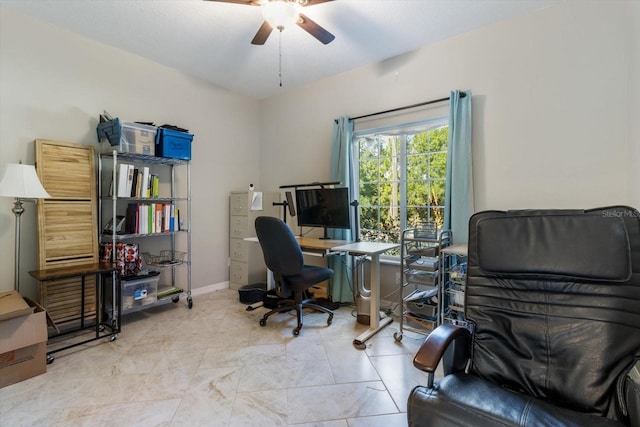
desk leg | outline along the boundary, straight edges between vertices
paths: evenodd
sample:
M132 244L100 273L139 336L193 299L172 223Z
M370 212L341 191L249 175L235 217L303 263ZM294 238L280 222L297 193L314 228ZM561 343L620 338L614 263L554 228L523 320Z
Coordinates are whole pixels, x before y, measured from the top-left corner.
M370 330L374 330L378 329L380 322L379 316L374 314L380 313L380 275L379 254L371 255L370 280L370 289L371 293L370 304Z
M102 294L104 291L102 284L102 276L100 273L96 273L95 276L95 320L95 336L97 340L100 335L100 331L102 327L102 315L101 315L103 299L103 295Z
M112 319L115 314L115 319L111 322L114 329L114 334L112 340L118 335L116 334L121 332L122 297L121 292L121 284L119 274L117 271L113 271L111 279L112 287L112 314L111 312ZM114 314L114 307L118 307L116 308Z
M85 327L85 277L84 273L81 277L81 317L80 321L81 327L79 328L84 329Z
M370 290L371 294L370 299L370 325L369 329L357 337L353 342L354 346L357 348L362 349L366 348L365 342L374 335L391 322L393 318L382 315L382 319L380 319L380 271L379 254L371 254L371 260L370 283Z

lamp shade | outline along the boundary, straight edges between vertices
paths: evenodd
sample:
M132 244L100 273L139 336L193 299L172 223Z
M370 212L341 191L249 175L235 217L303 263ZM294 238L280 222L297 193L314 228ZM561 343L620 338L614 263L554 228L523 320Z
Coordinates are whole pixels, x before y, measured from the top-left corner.
M16 164L9 164L0 183L0 196L30 199L50 198L51 196L46 191L39 180L34 165Z

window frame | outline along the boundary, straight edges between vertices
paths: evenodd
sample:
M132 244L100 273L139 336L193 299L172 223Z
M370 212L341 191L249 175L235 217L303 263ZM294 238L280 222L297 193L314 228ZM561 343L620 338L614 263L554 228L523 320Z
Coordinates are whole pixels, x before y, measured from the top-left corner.
M408 160L407 145L408 135L429 131L449 126L449 120L448 115L439 115L432 117L415 121L362 129L353 132L350 144L353 174L352 193L356 200L360 201L360 152L359 141L364 136L375 136L383 134L390 136L394 134L402 137L397 157L400 162L399 169L400 175L398 179L400 192L398 205L400 221L400 227L398 231L398 243L403 230L407 228L407 208L408 170ZM361 234L361 214L362 206L358 204L357 214L358 238ZM378 230L380 230L380 218L378 218ZM423 153L429 155L433 152L427 151ZM444 184L446 188L446 174L445 172ZM381 184L378 174L378 188ZM435 181L430 178L425 181ZM380 162L380 157L378 153L378 162ZM448 145L445 153L448 153ZM425 208L430 207L426 204Z

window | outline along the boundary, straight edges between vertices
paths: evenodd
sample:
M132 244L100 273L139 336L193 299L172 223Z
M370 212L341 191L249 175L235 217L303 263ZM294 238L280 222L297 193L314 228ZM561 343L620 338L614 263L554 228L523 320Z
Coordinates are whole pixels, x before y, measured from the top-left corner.
M446 116L431 120L390 127L358 131L353 134L352 144L356 185L356 197L359 202L359 230L361 241L400 242L401 230L422 223L437 223L439 228L443 226L448 134L448 120Z

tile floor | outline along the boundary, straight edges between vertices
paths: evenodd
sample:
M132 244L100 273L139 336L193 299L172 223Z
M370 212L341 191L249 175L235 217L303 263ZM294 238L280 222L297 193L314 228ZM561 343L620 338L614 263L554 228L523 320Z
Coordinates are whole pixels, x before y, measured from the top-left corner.
M48 366L47 373L0 390L0 426L173 426L268 427L272 426L327 427L406 427L406 398L415 384L425 384L426 376L412 366L412 357L424 339L423 335L405 332L401 343L396 343L392 335L399 327L395 321L368 341L366 350L355 350L351 340L367 328L355 321L352 308L344 307L336 311L332 326L326 327L326 314L311 312L305 316L303 329L298 337L293 337L291 331L295 324L295 316L287 313L272 316L265 327L259 327L258 320L267 309L261 308L249 313L239 301L237 291L224 290L193 296L194 306L190 311L182 301L123 316L123 330L113 343L106 339L57 353L55 362Z

